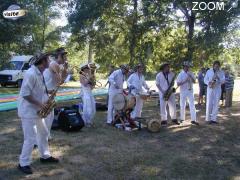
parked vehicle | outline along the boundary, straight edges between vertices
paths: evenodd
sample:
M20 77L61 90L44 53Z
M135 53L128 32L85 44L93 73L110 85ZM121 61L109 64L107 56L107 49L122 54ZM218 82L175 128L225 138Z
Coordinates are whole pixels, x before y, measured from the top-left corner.
M17 85L17 87L21 87L22 81L25 73L29 68L29 61L32 56L13 56L11 60L10 59L10 64L5 68L3 69L5 70L0 71L0 82L1 86L6 87L4 86L11 85Z

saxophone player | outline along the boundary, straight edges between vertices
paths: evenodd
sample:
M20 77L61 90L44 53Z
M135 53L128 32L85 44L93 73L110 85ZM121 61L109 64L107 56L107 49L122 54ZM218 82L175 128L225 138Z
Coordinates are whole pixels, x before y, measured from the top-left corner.
M43 72L49 65L48 54L39 54L32 58L30 64L33 66L29 69L24 76L23 83L20 91L18 103L18 114L21 119L24 138L24 142L22 147L21 156L20 154L18 169L23 172L27 174L33 174L30 166L31 160L31 156L32 152L36 139L37 139L39 154L40 152L40 162L45 163L57 163L59 160L56 158L52 157L49 151L48 142L48 131L45 123L45 119L39 117L37 113L40 109L44 109L45 103L48 99L48 96L43 76Z
M91 127L93 124L93 119L95 115L96 111L96 105L94 97L92 93L92 89L94 88L94 82L90 81L92 80L91 68L90 70L89 64L84 64L80 66L80 77L81 91L80 91L83 104L83 112L82 117L86 126L87 127Z
M225 77L224 73L220 68L220 63L219 61L215 61L213 64L213 68L212 68L208 70L204 79L204 83L207 84L207 93L206 112L206 121L210 123L211 124L216 124L217 122L217 117L219 104L221 93L221 86L225 81Z
M158 73L156 77L156 86L157 86L159 91L160 107L161 120L161 125L167 125L167 104L169 107L169 111L171 119L174 124L180 125L176 117L176 104L175 95L174 91L166 102L165 97L164 99L165 94L169 88L169 87L174 80L175 75L174 73L170 71L170 64L166 63L161 66L161 72Z
M54 55L53 59L50 63L48 68L43 73L46 84L47 89L50 94L54 91L57 87L58 86L63 83L66 78L67 74L67 67L68 69L67 60L67 53L63 47L56 49L54 53L52 54ZM54 118L54 108L51 113L46 117L46 124L49 132L48 134L48 138L51 139L50 131Z
M194 96L193 87L193 83L195 83L196 79L194 75L190 70L191 63L187 61L183 62L183 69L179 74L177 78L177 84L180 88L180 122L183 122L185 119L185 114L186 102L188 98L191 118L191 123L195 125L199 125L197 121L196 114L196 110L194 102Z

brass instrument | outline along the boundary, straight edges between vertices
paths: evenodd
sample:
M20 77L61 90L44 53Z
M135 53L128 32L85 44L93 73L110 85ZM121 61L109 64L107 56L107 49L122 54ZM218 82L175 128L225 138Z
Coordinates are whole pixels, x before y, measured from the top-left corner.
M187 81L188 85L188 89L189 91L193 89L193 86L192 81L190 76L192 76L188 73L190 72L187 72L188 78L188 83Z
M46 118L52 111L55 106L56 106L56 102L54 98L55 98L57 92L60 86L59 84L55 90L53 90L53 91L49 97L47 103L46 101L46 106L38 111L37 113L39 117L40 116L42 118Z
M177 76L177 74L175 74L170 84L169 85L168 89L166 91L163 96L164 100L167 101L168 101L171 95L171 94L175 92L174 83Z
M219 79L218 75L218 71L216 71L215 70L214 75L212 79L210 85L209 83L209 87L213 89L214 88L215 88L217 80Z
M87 67L90 69L90 73L88 74L84 73L80 68L79 73L79 74L83 75L89 82L89 83L93 88L97 87L98 88L102 87L102 83L100 81L96 80L96 75L95 77L96 71L96 69L99 67L94 63L90 63L86 65L88 66Z
M46 118L52 111L53 109L56 105L55 97L57 92L60 87L62 82L61 81L57 84L59 85L51 92L51 94L48 99L46 103L45 107L44 107L37 112L38 116L42 118ZM60 74L62 74L62 73L65 69L65 68L61 68L60 70ZM63 65L63 67L65 66L65 62Z

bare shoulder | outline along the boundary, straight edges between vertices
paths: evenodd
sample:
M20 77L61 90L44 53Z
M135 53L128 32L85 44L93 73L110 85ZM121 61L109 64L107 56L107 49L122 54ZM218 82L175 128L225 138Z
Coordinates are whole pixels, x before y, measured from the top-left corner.
M60 65L54 61L50 63L49 68L50 70L56 73L59 72L60 68Z

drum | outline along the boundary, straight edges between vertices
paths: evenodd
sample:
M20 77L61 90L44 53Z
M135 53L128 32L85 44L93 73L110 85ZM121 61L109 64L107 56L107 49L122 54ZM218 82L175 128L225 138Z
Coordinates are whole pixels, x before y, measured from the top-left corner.
M119 111L124 109L125 105L125 98L123 94L119 93L120 94L116 94L113 98L113 106L114 110L115 110Z
M114 109L118 111L123 110L129 109L134 107L136 102L135 101L135 97L131 95L130 94L126 96L124 94L118 93L120 94L116 94L113 98L113 105Z
M126 96L125 95L126 103L124 109L130 109L134 108L135 104L136 104L136 100L134 96L130 94Z
M140 98L144 100L147 100L150 96L150 94L148 93L141 92L143 93L139 93Z
M147 121L147 129L151 132L155 133L160 131L161 124L159 120L154 119L150 119L152 120Z

